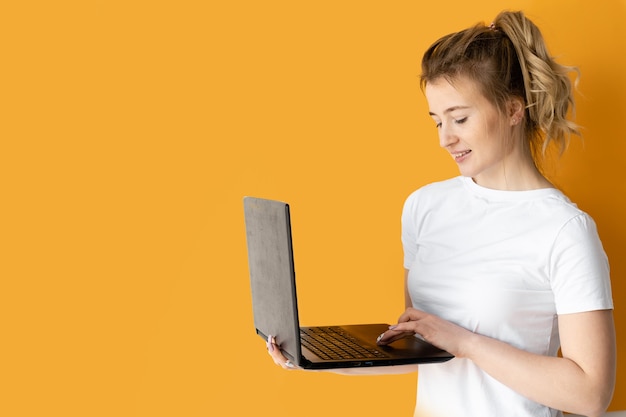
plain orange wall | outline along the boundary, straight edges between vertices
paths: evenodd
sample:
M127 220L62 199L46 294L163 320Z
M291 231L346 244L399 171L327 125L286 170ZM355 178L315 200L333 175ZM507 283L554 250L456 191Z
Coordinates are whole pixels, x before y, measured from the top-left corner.
M281 199L291 202L303 324L395 320L403 308L399 215L405 196L425 183L458 175L453 162L441 151L417 81L421 53L437 37L480 21L491 22L503 2L341 1L63 1L17 2L2 7L1 166L2 197L0 321L2 332L0 414L10 416L228 416L411 415L415 396L415 376L348 377L321 373L284 372L272 364L252 324L242 204L244 194ZM577 119L585 128L585 147L576 141L560 163L556 182L595 218L611 261L620 357L626 330L624 303L626 189L621 173L626 161L623 121L626 117L626 2L513 0L506 7L524 10L542 28L553 53L564 63L578 65L582 71ZM626 409L626 370L621 359L613 410Z

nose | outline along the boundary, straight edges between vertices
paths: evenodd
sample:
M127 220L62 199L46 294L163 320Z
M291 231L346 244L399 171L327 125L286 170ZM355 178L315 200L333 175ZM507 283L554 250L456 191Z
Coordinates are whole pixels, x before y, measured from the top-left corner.
M439 140L441 148L446 148L452 145L458 141L458 138L454 134L451 128L446 125L442 124L439 129Z

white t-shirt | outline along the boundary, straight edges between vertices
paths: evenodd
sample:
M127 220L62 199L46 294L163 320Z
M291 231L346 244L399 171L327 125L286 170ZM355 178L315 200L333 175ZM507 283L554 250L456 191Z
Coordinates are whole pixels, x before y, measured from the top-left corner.
M556 315L613 308L608 263L593 220L558 190L502 191L482 188L467 177L457 177L449 180L428 185L412 193L405 203L402 216L402 235L405 268L409 269L408 289L415 308L434 314L474 332L500 340L523 350L539 354L555 356L560 346ZM562 416L559 411L550 409L525 398L495 380L469 360L456 358L445 363L423 365L419 367L416 416L441 417L546 417Z

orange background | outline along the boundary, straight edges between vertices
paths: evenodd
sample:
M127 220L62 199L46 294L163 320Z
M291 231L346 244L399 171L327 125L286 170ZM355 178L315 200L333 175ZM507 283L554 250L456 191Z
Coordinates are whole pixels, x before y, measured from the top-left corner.
M415 376L348 377L322 373L286 372L273 365L252 325L242 202L244 194L280 199L291 202L302 324L395 320L403 308L399 213L406 195L423 184L457 175L455 164L441 150L417 81L421 53L439 36L483 20L488 24L501 8L501 2L341 1L63 1L3 4L0 28L2 55L0 183L2 196L0 320L2 336L0 414L10 416L192 416L237 415L307 416L330 415L411 415L415 397ZM584 147L578 140L554 169L557 184L596 219L612 268L619 350L622 355L626 321L624 302L626 189L622 175L626 154L623 125L626 114L626 1L508 1L510 9L523 9L542 28L550 48L562 63L579 65L583 75L578 96L578 120L585 128ZM611 409L626 409L626 369L620 360L617 390Z

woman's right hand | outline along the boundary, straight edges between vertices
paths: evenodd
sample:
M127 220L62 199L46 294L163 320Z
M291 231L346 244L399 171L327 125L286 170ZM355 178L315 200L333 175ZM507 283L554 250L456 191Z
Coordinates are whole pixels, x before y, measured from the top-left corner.
M272 358L275 364L279 365L284 369L291 370L302 369L293 363L287 358L283 355L280 346L272 335L269 335L266 345L267 345L267 350L269 354Z

